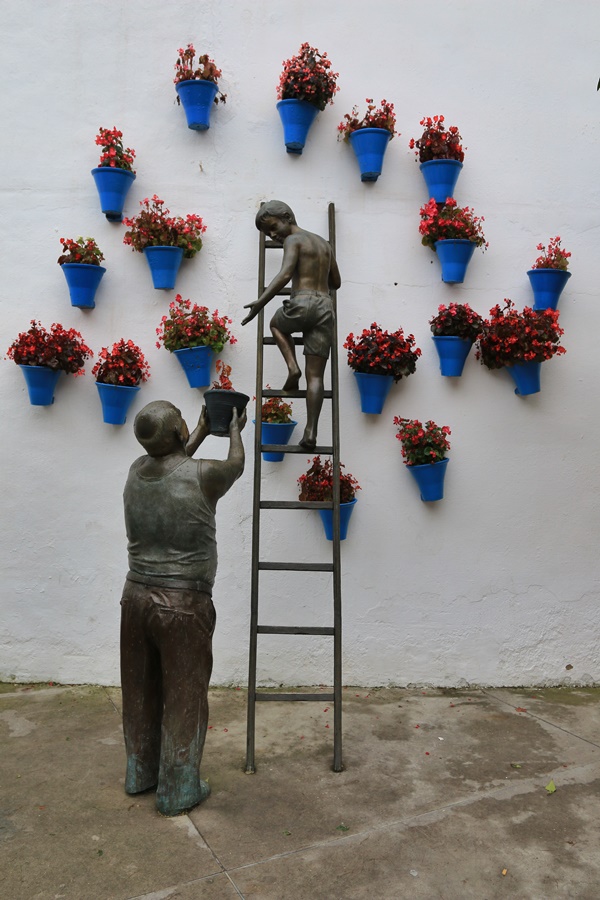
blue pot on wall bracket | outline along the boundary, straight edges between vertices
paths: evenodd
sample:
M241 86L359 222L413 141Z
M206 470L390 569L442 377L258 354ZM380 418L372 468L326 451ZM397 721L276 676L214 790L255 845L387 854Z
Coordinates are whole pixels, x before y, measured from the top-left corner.
M534 295L533 310L557 309L559 298L568 280L571 276L571 273L565 270L546 268L540 268L536 269L532 269L527 272Z
M443 498L444 486L444 480L449 459L445 458L434 463L428 463L420 465L405 466L416 481L420 491L421 500L427 502L439 501Z
M80 308L94 308L96 291L107 268L98 265L82 263L65 263L61 266L67 282L72 306Z
M515 394L519 396L526 396L540 392L541 362L531 361L526 361L506 367L516 386L515 390Z
M442 281L446 283L463 283L465 277L468 264L472 258L476 245L475 243L466 239L447 239L435 241L435 247L442 269Z
M354 372L354 376L359 389L361 404L361 412L368 414L381 414L387 397L393 383L393 376L358 372Z
M18 365L24 376L28 392L29 400L31 405L40 406L48 406L54 404L54 392L57 382L62 370L58 369L53 369L46 366L40 366Z
M349 523L357 498L345 503L340 503L340 540L345 540L347 537ZM333 509L319 509L318 511L324 527L326 539L333 542Z
M261 443L264 445L288 445L297 422L292 421L288 423L275 423L261 422ZM285 454L283 451L263 451L262 456L264 461L273 462L279 462L283 461Z
M349 140L355 152L360 168L362 182L376 182L381 174L385 152L392 135L387 129L377 128L362 128L356 130L349 135Z
M172 289L175 287L176 279L183 257L184 250L179 247L169 246L152 246L144 248L143 252L150 268L154 289Z
M182 367L186 375L190 387L196 388L209 386L211 378L211 369L213 353L212 348L208 346L203 345L199 346L179 349L172 352Z
M461 376L463 371L464 365L473 344L471 340L462 338L457 336L433 335L432 337L439 357L441 376L457 377Z
M96 385L102 406L103 418L104 423L116 425L121 425L125 424L128 411L140 387L138 386L115 385L96 382Z
M210 126L210 114L218 89L218 85L211 81L200 79L193 79L180 82L176 84L176 91L185 111L188 128L200 131L207 130Z
M319 111L318 107L304 100L290 99L283 99L276 104L284 130L284 140L287 153L301 155L303 151L309 130Z
M453 197L457 181L463 164L456 160L438 159L440 160L432 160L421 163L420 168L426 183L429 197L434 199L436 203L445 203L448 197Z
M121 222L125 200L128 192L136 177L134 173L125 169L108 166L96 167L91 171L99 194L102 212L106 217L108 221Z

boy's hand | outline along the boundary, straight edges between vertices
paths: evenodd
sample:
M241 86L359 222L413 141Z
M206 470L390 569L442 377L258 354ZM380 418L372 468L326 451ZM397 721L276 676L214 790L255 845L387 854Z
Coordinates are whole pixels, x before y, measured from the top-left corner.
M254 302L247 304L242 308L246 309L250 309L250 311L243 320L241 324L244 325L251 321L260 311L264 307L255 300Z

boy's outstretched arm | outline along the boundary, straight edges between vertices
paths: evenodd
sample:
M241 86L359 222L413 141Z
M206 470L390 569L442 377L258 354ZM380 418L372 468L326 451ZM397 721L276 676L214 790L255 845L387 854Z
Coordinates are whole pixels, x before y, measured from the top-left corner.
M284 250L281 268L279 272L272 280L257 300L245 305L244 307L251 310L240 324L244 325L251 321L281 289L285 287L291 279L297 266L300 246L300 242L292 234L284 242Z

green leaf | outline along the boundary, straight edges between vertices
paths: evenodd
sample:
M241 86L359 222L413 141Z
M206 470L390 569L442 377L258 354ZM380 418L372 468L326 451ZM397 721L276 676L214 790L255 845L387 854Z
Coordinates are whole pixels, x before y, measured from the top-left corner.
M551 780L545 787L546 791L550 794L554 793L556 790L556 786L553 780Z
M337 830L345 832L349 830L349 827L347 826L343 823L342 823L336 827L336 831Z
M521 764L514 763L510 763L511 767L515 769L519 769L523 767L522 766Z

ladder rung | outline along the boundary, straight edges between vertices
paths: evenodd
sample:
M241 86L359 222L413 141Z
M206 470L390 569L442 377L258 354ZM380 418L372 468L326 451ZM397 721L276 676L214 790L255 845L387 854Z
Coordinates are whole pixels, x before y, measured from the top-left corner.
M316 446L310 450L300 445L286 445L266 444L261 446L261 452L278 452L296 454L306 454L308 453L312 454L333 455L333 447L325 445L321 446Z
M283 249L283 244L280 243L280 242L269 239L265 239L265 240L264 244L265 248L272 248Z
M334 627L313 627L291 626L257 626L257 633L266 634L276 634L307 635L334 635Z
M276 345L275 339L272 337L263 337L263 345L267 345L271 346ZM297 346L304 346L304 339L301 337L293 337L292 339L294 344Z
M304 398L306 397L306 390L297 390L285 391L282 389L265 389L261 392L263 398L267 397ZM323 394L324 399L332 399L332 390L325 390Z
M333 563L311 563L289 562L277 562L259 561L258 566L259 570L280 571L303 571L326 572L333 572L334 568Z
M259 506L262 509L333 509L333 501L270 501L260 501Z
M290 296L292 292L290 288L282 288L273 296ZM266 285L264 285L261 294L266 289Z
M255 693L254 697L256 701L312 701L334 703L334 694L326 694L276 693Z

